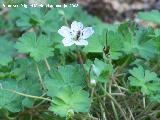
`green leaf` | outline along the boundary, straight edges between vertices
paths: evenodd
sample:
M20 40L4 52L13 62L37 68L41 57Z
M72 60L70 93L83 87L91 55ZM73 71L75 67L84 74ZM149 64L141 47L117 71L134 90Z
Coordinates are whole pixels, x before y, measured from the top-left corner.
M105 63L102 61L98 59L95 59L93 66L92 64L91 75L91 79L95 79L97 81L102 82L105 83L103 82L108 82L111 75L113 71L113 66L109 64Z
M12 112L19 112L21 109L21 100L22 100L21 96L15 94L9 91L3 90L3 89L18 90L18 85L17 87L16 81L15 81L11 79L7 79L0 82L2 88L0 88L0 108L6 109Z
M63 19L61 19L62 15L61 17L58 11L59 10L54 9L49 11L44 16L42 19L44 21L40 23L40 26L41 30L47 34L52 33L57 33L58 30L58 28L59 30L62 25ZM54 22L55 21L57 22Z
M58 68L60 69L56 70L52 70L50 73L50 76L46 76L45 79L45 83L48 90L48 95L53 97L54 96L59 92L59 90L63 88L64 87L68 86L68 85L76 87L76 86L79 87L84 87L85 83L84 85L86 78L86 76L81 66L77 65L78 66L74 66L68 65L69 66L64 66L64 67L62 66Z
M5 66L10 62L12 61L12 58L15 52L14 45L14 43L5 39L6 38L0 38L0 58L1 56L0 61L0 65Z
M21 96L10 91L17 91L26 94L37 96L41 96L43 94L42 91L41 87L38 80L36 79L32 80L30 79L22 80L18 82L12 79L6 79L1 81L0 82L1 87L0 90L0 108L5 109L12 112L17 112L21 111L23 107L27 107L29 108L33 107L34 104L36 100Z
M114 32L111 31L107 32L107 47L109 47L109 55L111 58L112 59L116 60L120 58L122 55L122 46L123 48L122 41L122 37L118 32Z
M152 10L154 11L144 12L139 12L138 14L138 18L143 19L141 20L149 21L155 23L160 24L160 12L156 10Z
M133 54L137 57L140 57L148 60L149 59L153 58L156 54L156 51L155 42L151 36L154 36L154 32L153 29L140 27L136 28L135 26L137 25L131 25L133 24L129 25L128 23L128 28L123 28L123 29L121 28L120 30L123 37L122 36L123 41L123 45L122 50L125 54L130 55L128 54ZM129 27L130 26L132 27Z
M48 34L55 32L57 32L60 27L63 20L60 15L57 9L56 8L53 10L49 10L46 14L42 9L36 8L31 8L33 7L29 8L28 7L27 12L25 9L27 8L18 8L18 11L21 11L21 14L23 15L19 15L19 17L17 19L16 24L20 29L24 30L29 29L33 27L40 31L45 33ZM18 13L20 12L18 12L16 12ZM10 16L12 16L11 14ZM54 22L55 21L57 22Z
M41 10L43 9L35 8L30 7L32 8L28 8L27 12L25 9L27 8L20 8L22 7L18 8L17 10L21 10L21 13L19 13L23 15L21 17L20 15L16 23L18 27L21 27L23 29L27 29L33 26L37 26L37 25L39 26L43 21L44 11Z
M140 27L138 31L136 31L135 41L137 42L136 44L136 48L138 51L138 53L142 58L147 59L153 58L156 54L157 50L156 52L156 47L155 42L153 38L155 35L155 34L152 28L147 28L147 29L142 27L141 29Z
M3 29L5 28L5 21L3 17L1 15L0 18L0 28Z
M17 83L19 87L21 90L21 92L27 94L35 96L40 96L44 93L42 93L42 88L38 80L39 79L35 79L31 78L33 79L26 79L22 80ZM34 99L29 98L25 97L24 98L22 101L22 105L25 107L32 108L36 100Z
M22 80L27 78L30 79L39 79L38 76L36 65L37 64L39 68L41 75L42 76L44 76L48 70L47 69L46 65L44 61L41 61L35 64L35 61L32 59L25 58L21 59L18 59L16 60L14 66L15 64L14 68L11 73L15 76L17 81ZM52 68L52 64L50 64L51 66ZM53 58L52 59L53 61Z
M59 115L62 117L65 117L67 114L69 110L73 110L75 112L87 112L89 111L90 103L89 94L85 91L84 91L77 87L78 88L74 88L67 86L69 87L62 88L58 93L55 98L54 96L53 98L53 102L50 107L49 110L50 110Z
M47 37L43 35L42 35L37 38L35 33L31 32L23 34L21 38L19 40L21 41L17 42L16 47L20 53L23 53L30 54L30 56L34 58L34 60L38 62L38 61L42 60L51 56L53 56L53 48L51 46L51 41L49 41Z
M132 68L134 69L129 71L132 76L129 76L128 78L131 86L134 86L140 88L142 93L146 95L150 95L158 91L159 91L160 84L159 83L159 77L158 79L157 74L148 70L146 70L141 66L137 66L139 67Z
M93 34L93 36L88 39L89 43L88 46L87 46L84 48L85 52L94 53L102 53L103 51L104 46L105 48L106 40L106 31L111 29L111 30L113 29L109 27L115 27L115 30L117 26L111 26L107 24L105 24L101 22L96 26L93 26L93 28L95 32L95 34ZM95 24L94 22L93 25Z

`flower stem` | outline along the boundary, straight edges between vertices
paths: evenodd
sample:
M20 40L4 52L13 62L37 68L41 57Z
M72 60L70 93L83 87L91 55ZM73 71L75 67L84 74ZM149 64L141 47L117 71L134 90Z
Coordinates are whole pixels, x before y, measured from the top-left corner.
M81 64L85 73L87 73L87 72L84 66L84 62L82 58L82 56L78 47L79 46L76 46L77 50L77 54L79 61L80 59L80 64ZM86 80L89 87L89 76L87 76Z
M46 100L47 101L52 102L52 100L51 99L38 96L29 95L27 94L18 92L14 90L8 89L1 89L3 90L11 92L19 95L31 98L36 99Z
M143 106L145 109L146 105L146 101L144 93L143 95Z
M80 61L80 65L81 63L83 66L84 63L79 49L77 45L76 48L77 46L77 54Z
M36 62L36 67L39 79L41 85L44 90L46 90L45 86L43 82L42 77L40 73L39 67L38 66Z
M49 72L51 69L51 68L46 58L44 60L48 70Z
M95 89L93 87L91 90L91 100L93 97Z

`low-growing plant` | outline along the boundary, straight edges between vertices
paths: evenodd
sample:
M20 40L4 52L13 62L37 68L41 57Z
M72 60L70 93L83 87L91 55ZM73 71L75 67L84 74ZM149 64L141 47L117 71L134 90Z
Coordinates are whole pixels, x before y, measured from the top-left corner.
M144 27L134 22L130 21L115 25L109 25L104 23L97 18L89 15L80 8L73 9L69 8L48 9L38 8L10 8L7 13L0 17L0 44L0 119L5 120L64 120L62 119L73 120L147 120L160 119L159 103L160 99L160 80L159 76L160 60L160 33L158 28L154 29L150 27ZM141 17L148 14L139 13ZM156 16L160 14L156 12Z

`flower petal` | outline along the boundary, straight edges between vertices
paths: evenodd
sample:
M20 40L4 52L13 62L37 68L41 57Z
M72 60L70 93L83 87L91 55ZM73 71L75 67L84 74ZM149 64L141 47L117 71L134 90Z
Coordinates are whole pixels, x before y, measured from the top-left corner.
M58 30L58 33L62 36L66 38L71 38L72 37L71 30L69 27L63 26Z
M88 41L84 40L80 40L78 41L74 41L75 44L80 46L84 46L83 45L85 46L88 45Z
M80 22L74 21L73 23L72 21L71 28L71 29L73 33L77 33L77 32L82 30L83 28L83 24Z
M90 37L94 32L93 28L91 27L85 27L87 28L83 29L81 37L82 39L86 39Z
M74 44L74 41L71 39L64 38L62 41L62 42L64 45L65 46L70 46Z

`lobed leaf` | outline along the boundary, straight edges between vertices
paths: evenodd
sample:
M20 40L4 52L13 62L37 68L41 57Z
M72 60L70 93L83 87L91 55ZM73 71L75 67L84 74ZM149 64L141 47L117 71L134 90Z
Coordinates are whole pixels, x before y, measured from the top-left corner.
M63 88L57 93L56 97L53 97L53 102L50 107L49 110L50 110L59 115L62 117L65 117L67 114L69 110L73 110L75 112L87 112L89 111L90 103L89 94L85 91L84 91L77 87L77 88L75 87L73 88L69 86Z
M8 65L8 63L12 61L13 56L15 53L14 43L10 41L9 41L2 37L1 39L0 37L0 57L1 55L0 61L0 65L4 66Z
M131 86L139 87L140 88L142 93L146 95L151 95L157 92L158 91L159 91L160 84L159 83L159 77L158 79L157 74L148 70L146 70L141 66L137 66L139 67L132 68L134 69L129 71L132 76L129 76L128 79L130 83Z
M51 56L53 56L53 48L51 46L51 41L49 41L47 37L43 35L42 35L38 37L36 37L36 34L32 32L27 33L23 34L21 38L19 39L20 41L16 43L16 47L20 53L23 53L30 54L31 58L32 56L34 60L38 62L38 61L42 60Z

